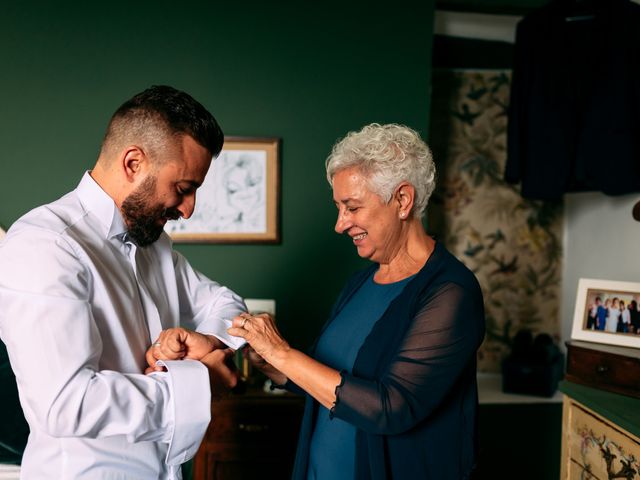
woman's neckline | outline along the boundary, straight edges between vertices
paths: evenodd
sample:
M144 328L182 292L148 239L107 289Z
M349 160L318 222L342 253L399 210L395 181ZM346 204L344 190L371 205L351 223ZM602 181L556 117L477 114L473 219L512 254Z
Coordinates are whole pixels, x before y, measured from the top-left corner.
M388 285L396 283L415 276L428 265L429 262L437 248L437 241L429 237L432 241L428 247L429 251L425 260L418 268L414 270L410 270L407 274L399 274L397 276L388 274L384 276L392 279L388 281L377 281L375 277L380 270L380 265L374 272L372 276L373 282L377 285Z

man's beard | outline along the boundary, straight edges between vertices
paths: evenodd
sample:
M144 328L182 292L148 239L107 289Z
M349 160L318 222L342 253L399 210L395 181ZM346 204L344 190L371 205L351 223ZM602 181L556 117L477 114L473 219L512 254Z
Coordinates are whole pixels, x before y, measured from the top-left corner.
M181 215L177 209L168 209L161 206L153 206L153 202L156 192L157 181L156 177L149 175L136 190L126 197L122 204L121 210L126 225L127 225L129 237L140 247L145 247L157 241L163 231L164 227L159 220L165 217L171 219L178 219Z

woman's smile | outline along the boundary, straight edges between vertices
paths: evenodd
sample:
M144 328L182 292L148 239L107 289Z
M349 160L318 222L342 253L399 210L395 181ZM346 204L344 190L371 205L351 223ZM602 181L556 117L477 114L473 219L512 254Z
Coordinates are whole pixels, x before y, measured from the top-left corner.
M354 244L358 244L369 234L365 233L361 233L352 237L353 239Z

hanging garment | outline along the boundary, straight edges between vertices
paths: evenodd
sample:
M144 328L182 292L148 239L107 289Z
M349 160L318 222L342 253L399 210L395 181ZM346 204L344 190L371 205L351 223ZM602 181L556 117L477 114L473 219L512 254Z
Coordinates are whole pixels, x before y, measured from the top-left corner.
M508 137L508 156L504 179L513 183L522 182L522 196L534 199L556 199L570 191L601 191L610 196L640 191L640 6L628 0L573 1L559 0L531 13L519 22L516 34L516 48L509 114Z

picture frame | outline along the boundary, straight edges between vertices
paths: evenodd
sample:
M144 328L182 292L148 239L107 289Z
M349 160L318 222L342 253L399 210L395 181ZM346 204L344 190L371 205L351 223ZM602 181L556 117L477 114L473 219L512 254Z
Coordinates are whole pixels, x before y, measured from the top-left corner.
M280 139L275 137L225 137L223 149L219 156L214 159L203 183L197 190L195 208L191 218L168 222L164 229L176 243L280 243L279 211L280 207Z
M640 303L640 282L615 281L598 279L581 278L578 283L571 337L572 339L627 347L640 348L640 329L637 325L640 312L633 314L633 308L637 310ZM629 325L620 332L619 322L624 323L628 321ZM629 315L621 313L625 310L629 311ZM615 312L616 301L619 314ZM620 308L624 302L623 310ZM609 309L605 313L604 309Z

